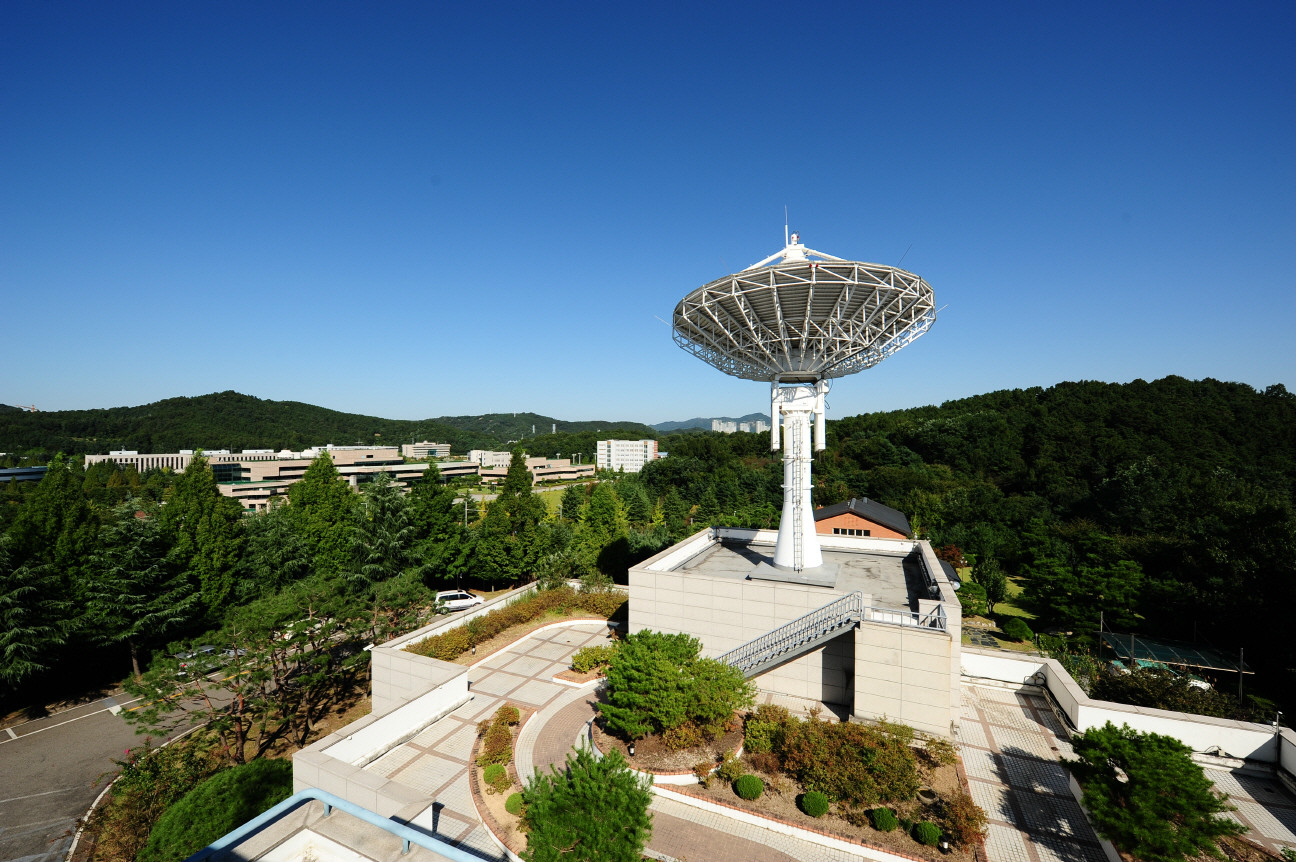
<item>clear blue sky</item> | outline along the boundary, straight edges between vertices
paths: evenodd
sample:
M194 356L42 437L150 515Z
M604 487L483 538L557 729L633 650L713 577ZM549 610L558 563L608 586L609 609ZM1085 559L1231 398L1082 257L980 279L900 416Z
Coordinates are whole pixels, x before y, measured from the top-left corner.
M835 383L829 417L932 403L1002 389L1086 379L1120 381L1169 375L1296 386L1296 49L1296 3L843 3L839 4L117 3L6 1L0 7L0 402L51 410L129 405L226 390L397 419L528 410L561 418L655 421L766 411L767 386L731 379L675 347L664 322L684 293L781 249L784 205L809 247L852 259L902 265L926 277L944 309L932 331L878 367Z

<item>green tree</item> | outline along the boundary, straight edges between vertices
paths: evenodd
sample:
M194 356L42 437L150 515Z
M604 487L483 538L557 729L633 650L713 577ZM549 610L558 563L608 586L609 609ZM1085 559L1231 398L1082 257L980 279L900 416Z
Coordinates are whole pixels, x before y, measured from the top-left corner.
M416 530L411 521L409 505L401 491L388 474L381 473L365 487L357 525L355 529L356 581L367 588L375 584L398 576L416 562L413 552Z
M0 678L13 686L52 667L56 648L65 644L71 627L66 615L71 603L67 598L52 564L13 565L7 540L0 538Z
M281 497L280 502L271 505L265 512L243 519L244 540L236 589L236 602L241 605L271 594L312 574L313 552L298 532L289 507Z
M217 619L233 595L237 564L241 553L241 534L239 527L242 510L239 502L220 494L212 471L206 459L200 453L195 455L186 469L177 479L161 514L162 528L172 548L172 557L176 565L189 576L200 592L203 605L209 615Z
M85 617L84 628L100 643L124 643L129 651L133 675L140 676L139 650L144 643L161 639L191 621L196 611L199 598L182 573L173 572L168 563L168 549L157 518L129 504L115 508L113 521L100 532L98 548L90 557L80 587Z
M1118 728L1110 723L1072 738L1077 759L1064 761L1083 786L1083 803L1093 817L1098 832L1134 856L1148 862L1176 862L1205 853L1218 855L1217 842L1222 836L1240 834L1246 828L1222 815L1232 809L1191 757L1191 749L1172 737L1134 731L1126 725Z
M561 501L561 517L567 521L573 523L577 522L586 503L589 489L588 485L577 485L568 485L564 492Z
M1138 563L1128 557L1115 539L1098 531L1092 524L1080 523L1050 531L1037 525L1025 538L1029 548L1023 570L1026 581L1024 591L1026 601L1041 619L1065 629L1078 630L1095 627L1100 609L1111 626L1132 628L1138 623L1138 601L1142 593L1143 573Z
M301 479L289 488L289 498L298 534L314 551L313 567L315 572L326 577L339 577L352 568L353 538L359 499L341 479L329 455L326 451L320 453L312 462Z
M677 728L691 721L713 736L736 710L750 706L754 698L754 688L737 669L714 660L700 658L700 641L685 634L670 634L646 630L626 636L607 670L607 698L598 708L610 732L632 739Z
M1007 578L1001 566L994 557L986 556L979 559L973 569L973 580L984 589L987 608L987 612L993 613L995 605L1007 599Z
M527 848L521 856L530 862L640 862L652 828L650 777L633 774L619 753L614 751L601 758L595 758L585 746L568 755L563 771L554 766L548 775L534 773L524 792L525 809L524 820L528 829Z

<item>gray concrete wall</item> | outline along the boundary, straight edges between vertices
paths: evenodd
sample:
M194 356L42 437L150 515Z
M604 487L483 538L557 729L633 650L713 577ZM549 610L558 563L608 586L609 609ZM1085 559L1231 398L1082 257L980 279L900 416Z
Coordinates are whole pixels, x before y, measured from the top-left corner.
M649 630L690 634L703 642L702 655L713 658L841 597L834 591L825 587L727 579L677 572L657 572L638 567L630 571L629 631ZM773 669L755 678L758 686L767 692L849 706L852 684L851 663L855 648L853 640L839 638L822 648Z
M950 678L951 638L939 630L864 622L855 631L854 681L855 689L853 716L863 719L878 719L884 717L907 724L924 733L949 736L959 711L951 705L950 688L958 686L958 677Z

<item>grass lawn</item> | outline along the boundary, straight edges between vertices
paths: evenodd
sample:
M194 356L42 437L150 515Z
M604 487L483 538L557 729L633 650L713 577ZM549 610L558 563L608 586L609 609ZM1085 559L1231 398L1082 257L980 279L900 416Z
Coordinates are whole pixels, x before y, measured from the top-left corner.
M997 637L1001 649L1023 652L1036 652L1035 644L1031 641L1021 642L1014 641L1003 635L1002 626L1010 617L1019 617L1034 629L1035 615L1018 606L1015 602L1024 589L1017 578L1008 578L1006 599L996 605L993 613L987 618L977 618L985 619L993 625L988 630ZM971 644L966 626L961 642ZM970 569L966 577L970 578Z

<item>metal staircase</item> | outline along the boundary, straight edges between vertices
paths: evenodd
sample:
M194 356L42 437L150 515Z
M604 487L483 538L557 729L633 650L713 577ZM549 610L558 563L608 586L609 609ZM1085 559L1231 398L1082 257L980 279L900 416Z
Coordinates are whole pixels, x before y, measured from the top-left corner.
M939 605L926 614L865 606L863 592L853 592L719 656L717 660L741 670L748 679L811 651L865 621L890 625L930 628L946 631L945 611Z
M862 592L855 592L847 595L719 656L718 660L741 670L746 678L750 678L770 668L804 654L852 628L862 619L865 609Z

